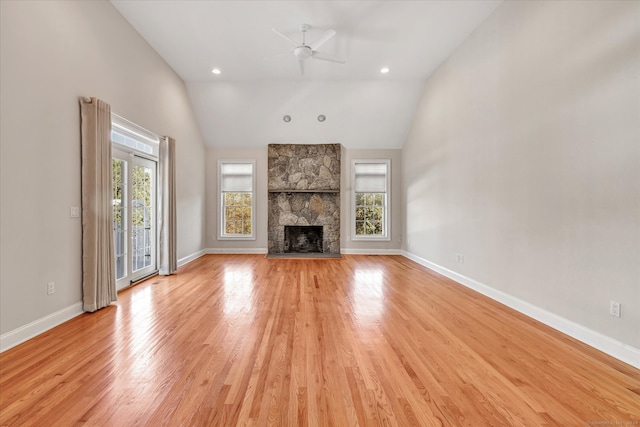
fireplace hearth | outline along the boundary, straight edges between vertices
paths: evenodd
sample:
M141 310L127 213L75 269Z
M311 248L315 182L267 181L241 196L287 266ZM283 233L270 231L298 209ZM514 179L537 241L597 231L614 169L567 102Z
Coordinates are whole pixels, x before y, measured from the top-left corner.
M323 226L285 226L284 229L285 233L284 252L287 253L323 253Z

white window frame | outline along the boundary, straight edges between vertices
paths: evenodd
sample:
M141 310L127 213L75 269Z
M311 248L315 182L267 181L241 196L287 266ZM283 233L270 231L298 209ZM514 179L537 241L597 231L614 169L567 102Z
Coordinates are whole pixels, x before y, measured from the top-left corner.
M351 239L354 241L391 241L391 232L390 228L391 220L391 159L353 159L351 167L351 216L350 220L351 224ZM383 234L379 235L356 235L356 164L384 164L386 168L386 189L383 200Z
M124 118L114 113L111 114L112 130L111 138L112 144L118 147L125 152L131 152L138 156L156 161L157 163L159 156L159 152L160 136L159 136Z
M219 215L217 239L220 240L256 240L256 211L255 207L256 201L256 159L244 160L218 160L218 171L217 188L219 209L218 210ZM222 170L225 164L252 164L252 169L251 212L251 235L235 234L227 234L225 231L225 212L224 193L222 187Z
M158 271L159 257L160 228L158 222L158 204L159 196L158 163L160 136L114 113L111 113L112 130L111 134L112 158L124 161L126 165L126 173L124 177L126 210L124 214L126 221L123 225L125 229L125 275L116 281L116 290L121 290L146 277L154 274ZM153 165L154 179L152 186L153 196L151 210L151 216L155 232L152 237L151 258L152 264L134 271L132 263L133 250L132 241L132 211L133 207L129 198L132 187L132 172L135 165L140 166L146 164Z

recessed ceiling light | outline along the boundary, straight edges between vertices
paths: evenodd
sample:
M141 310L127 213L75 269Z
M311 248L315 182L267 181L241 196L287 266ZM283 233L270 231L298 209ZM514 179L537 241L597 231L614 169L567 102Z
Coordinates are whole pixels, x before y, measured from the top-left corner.
M218 68L213 68L212 71L212 73L216 75L220 75L221 74L221 70Z
M384 67L380 69L380 73L385 74L389 72L391 70L387 67Z

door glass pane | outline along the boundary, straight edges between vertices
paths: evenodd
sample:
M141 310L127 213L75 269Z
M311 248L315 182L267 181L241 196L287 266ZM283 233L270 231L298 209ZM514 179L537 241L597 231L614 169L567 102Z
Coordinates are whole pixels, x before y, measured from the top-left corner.
M114 245L115 253L116 275L117 280L125 277L127 273L126 264L127 247L126 234L126 162L119 159L112 159L112 195Z
M134 272L152 265L152 258L154 254L155 237L152 225L154 220L153 215L153 191L154 177L153 168L134 164L132 170L132 237L132 271Z

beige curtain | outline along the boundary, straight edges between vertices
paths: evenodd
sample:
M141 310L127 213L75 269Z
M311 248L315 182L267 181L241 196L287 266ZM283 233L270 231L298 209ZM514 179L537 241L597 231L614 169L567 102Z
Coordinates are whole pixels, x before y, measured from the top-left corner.
M111 123L110 105L95 98L80 98L81 114L82 174L82 226L83 310L92 312L104 307L117 300L113 233L112 188Z
M159 205L159 224L160 228L159 251L159 275L169 275L177 271L176 228L175 160L175 139L168 137L160 138L159 167L159 178L160 184Z

